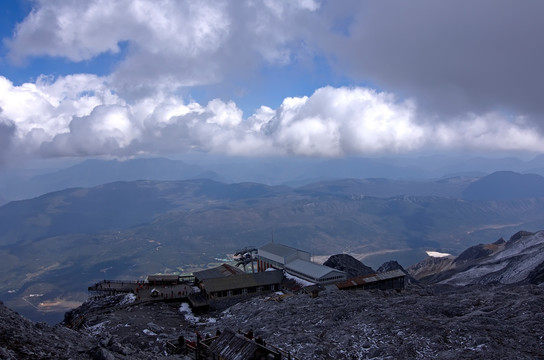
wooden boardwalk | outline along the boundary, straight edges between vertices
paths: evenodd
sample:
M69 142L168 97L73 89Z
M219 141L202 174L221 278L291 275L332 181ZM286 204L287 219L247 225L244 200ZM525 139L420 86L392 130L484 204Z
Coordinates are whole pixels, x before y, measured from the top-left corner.
M104 280L89 287L88 290L91 296L99 296L103 294L110 294L133 293L136 297L136 301L140 302L155 301L167 301L186 300L190 294L196 293L191 283L185 282L167 285L155 285L141 281Z

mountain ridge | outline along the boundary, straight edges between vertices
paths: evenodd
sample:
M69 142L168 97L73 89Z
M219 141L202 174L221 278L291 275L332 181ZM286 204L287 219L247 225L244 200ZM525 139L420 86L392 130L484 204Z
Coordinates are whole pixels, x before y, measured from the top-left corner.
M50 170L43 168L16 172L7 170L5 174L0 174L0 191L9 201L30 198L50 192L73 187L89 187L116 181L157 180L185 180L199 178L208 178L222 182L233 183L249 181L273 185L284 184L293 187L298 187L321 181L334 181L347 178L367 179L374 178L386 178L404 183L428 182L433 179L443 179L449 177L463 177L476 178L507 169L522 173L532 173L544 175L544 156L536 157L528 161L512 158L468 158L461 160L454 157L442 156L426 156L411 158L367 158L353 157L341 159L318 160L274 158L254 159L225 158L218 156L214 161L194 154L181 160L176 160L165 158L138 158L123 160L111 160L91 159L63 168L58 163ZM418 195L430 191L419 185Z
M237 249L250 245L261 245L273 238L287 245L312 251L312 255L327 256L336 253L348 252L376 267L393 256L401 264L407 266L425 258L427 249L457 254L481 239L496 238L523 228L533 231L543 227L544 199L496 201L470 201L432 196L398 196L387 198L361 196L335 191L329 193L252 183L227 184L205 179L198 180L117 182L90 188L71 189L48 194L35 199L8 203L0 208L0 256L4 259L0 266L5 281L0 286L0 295L8 305L29 316L40 320L42 303L68 304L85 300L77 282L93 283L107 276L115 279L136 278L158 272L188 272L210 266ZM57 312L50 312L42 316L60 316L64 306Z
M521 174L510 171L498 171L483 177L469 184L462 192L463 198L469 200L501 200L522 199L540 197L544 197L544 177L536 174Z
M534 283L543 278L544 264L544 231L534 232L520 231L510 237L508 241L501 239L491 244L479 244L471 247L456 257L452 256L431 261L427 259L408 268L408 272L423 283L434 283L451 285L504 284L510 284L528 282Z

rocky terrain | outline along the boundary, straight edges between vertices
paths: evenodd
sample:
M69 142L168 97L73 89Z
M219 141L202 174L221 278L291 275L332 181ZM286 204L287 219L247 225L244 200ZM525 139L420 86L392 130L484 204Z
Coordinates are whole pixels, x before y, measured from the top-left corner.
M491 246L478 245L457 257L448 258L449 267L441 276L434 274L435 283L424 286L411 284L403 291L344 291L328 288L315 298L305 295L279 296L275 294L250 298L225 308L211 310L205 314L193 314L186 303L135 303L132 295L119 295L89 300L80 307L66 314L64 325L71 325L73 330L61 325L51 327L42 323L33 323L0 305L0 358L5 359L120 359L181 358L172 354L168 341L175 343L180 335L195 341L197 332L204 336L228 329L244 332L251 330L255 335L301 359L504 359L532 359L544 357L544 289L542 281L541 247L544 242L544 233L519 232L506 241L498 241ZM388 262L382 268L387 269L396 267L395 262ZM456 280L462 279L467 285L460 286Z
M500 358L531 359L544 357L544 288L536 285L506 285L504 286L427 288L423 290L409 290L400 293L393 291L324 291L316 299L305 295L290 296L278 302L264 296L249 299L222 311L215 311L199 316L193 315L186 304L173 303L135 304L123 303L123 297L107 298L88 302L70 315L74 318L84 315L85 319L78 333L58 325L52 328L44 324L33 324L2 307L2 343L0 347L2 358L13 359L47 358L132 359L143 359L159 357L180 358L168 353L167 339L175 342L179 335L195 340L196 332L214 334L218 330L228 329L246 331L253 330L254 334L302 359L449 359Z
M69 329L61 325L51 327L44 323L34 323L22 317L6 307L0 302L0 359L100 359L103 350L99 345L98 341L90 337Z
M430 258L409 268L408 271L416 278L427 284L443 284L458 285L481 284L512 284L526 282L537 284L541 283L544 276L544 230L534 233L523 231L515 233L507 242L502 238L491 244L480 244L470 247L456 257L452 256L440 258Z
M373 291L342 292L336 291L327 292L314 299L304 296L287 297L283 302L271 302L256 298L217 314L214 322L203 322L202 329L211 333L220 328L240 329L244 331L251 329L269 342L291 352L301 359L463 359L486 358L532 359L544 356L544 312L544 288L529 285L516 287L451 289L441 292L409 292L404 293Z

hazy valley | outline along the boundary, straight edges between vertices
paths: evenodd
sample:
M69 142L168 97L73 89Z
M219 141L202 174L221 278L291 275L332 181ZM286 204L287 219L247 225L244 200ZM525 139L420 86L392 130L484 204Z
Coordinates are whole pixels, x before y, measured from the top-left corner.
M395 259L406 267L426 258L426 250L457 254L474 244L492 242L502 236L506 238L519 230L536 231L544 228L544 200L541 196L542 176L499 172L483 178L460 176L435 180L353 179L326 180L295 187L283 185L273 186L255 183L226 183L205 179L159 181L155 180L119 181L87 188L79 187L48 193L32 199L11 202L0 207L0 255L4 260L0 266L5 279L0 288L0 296L7 305L33 318L55 322L60 320L64 311L85 300L87 285L103 279L144 279L147 274L161 272L185 273L221 262L239 248L249 245L261 245L271 240L309 250L316 259L323 261L331 255L345 252L376 268L387 260ZM482 199L476 198L482 183L488 191Z

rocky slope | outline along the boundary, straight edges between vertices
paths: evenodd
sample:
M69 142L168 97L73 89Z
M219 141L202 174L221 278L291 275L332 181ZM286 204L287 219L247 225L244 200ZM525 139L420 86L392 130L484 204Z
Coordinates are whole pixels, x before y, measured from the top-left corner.
M274 294L250 298L228 307L194 316L186 303L135 303L131 294L89 300L82 306L66 314L65 323L73 326L77 331L60 326L50 327L42 323L32 323L0 304L0 359L123 359L180 358L170 354L169 340L175 342L180 335L194 341L197 333L212 334L225 329L249 331L300 359L504 359L527 359L544 358L544 245L544 232L533 233L519 232L508 240L474 247L459 256L441 260L449 263L449 269L429 277L437 283L423 288L410 285L405 291L342 291L329 288L315 298L304 295L293 295L281 298ZM395 267L394 261L384 264L383 269Z
M131 305L130 296L118 295L88 301L78 309L67 314L68 323L76 320L78 330L73 330L62 324L51 326L44 323L34 323L7 308L0 302L0 359L6 360L35 359L90 359L95 360L171 358L180 359L177 355L170 356L166 351L165 327L171 318L175 323L175 327L167 329L174 335L180 333L180 322L183 322L183 316L178 310L179 305L172 307L161 303L140 307ZM133 322L137 323L134 327L129 326ZM97 318L104 321L96 323ZM152 320L162 325L155 325Z
M194 341L197 332L205 335L228 329L254 332L255 336L261 336L267 343L281 348L302 359L463 359L486 358L534 359L544 356L544 287L530 285L521 285L450 287L399 292L391 291L349 291L327 290L314 299L306 295L292 295L278 302L266 296L251 298L221 311L217 310L201 316L193 315L186 304L172 303L136 304L122 303L121 298L89 302L72 314L75 318L85 315L80 331L85 339L93 337L107 359L170 357L166 340L175 341L179 335ZM85 351L93 350L90 344Z
M455 256L451 256L439 257L428 256L427 258L407 268L408 273L416 279L431 279L432 276L449 270L454 268L454 264Z
M22 317L18 314L5 307L3 303L0 303L0 359L100 359L102 355L102 349L97 341L93 338L59 325L60 326L51 327L43 323L34 323Z
M524 282L539 283L544 276L544 231L533 233L521 231L512 236L507 242L501 239L491 244L482 244L476 245L466 250L457 257L429 258L407 269L411 275L424 282L454 285L485 284L493 283L506 284L511 284Z
M246 331L250 329L271 343L291 352L301 359L462 359L489 358L532 359L544 356L543 344L544 316L541 310L544 303L544 288L533 286L495 288L464 288L442 293L350 292L330 291L315 299L302 296L289 297L282 302L269 302L257 298L235 306L217 315L214 322L207 321L201 328L211 333L217 329L226 327ZM281 318L276 314L285 314Z

